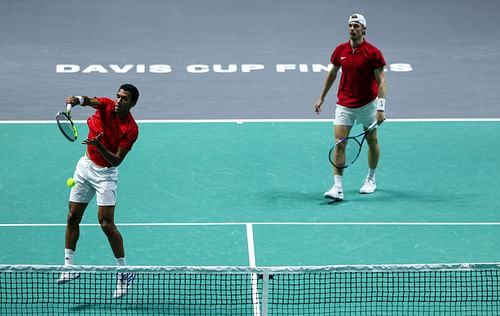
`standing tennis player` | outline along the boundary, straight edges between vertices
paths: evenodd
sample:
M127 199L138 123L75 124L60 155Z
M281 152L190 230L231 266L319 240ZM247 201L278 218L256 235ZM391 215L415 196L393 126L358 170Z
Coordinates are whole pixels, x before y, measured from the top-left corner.
M138 88L130 84L122 84L118 90L115 100L103 97L69 96L65 103L73 105L90 106L97 111L87 121L89 129L88 138L82 142L87 146L86 154L78 161L74 175L75 184L71 190L69 198L69 210L65 238L65 265L73 265L73 259L79 237L79 225L88 204L95 194L98 208L98 219L102 229L106 235L115 257L119 266L125 266L126 262L122 236L115 225L114 220L118 174L118 167L123 161L138 137L138 126L130 112L131 108L135 106L139 96ZM114 293L116 299L126 294L135 277L134 273L119 273L117 287ZM63 272L57 282L64 283L80 277L79 273L71 272Z
M331 62L333 66L327 76L319 99L315 104L315 111L319 114L326 95L333 84L340 69L342 69L338 92L338 99L335 112L334 131L336 141L348 136L355 123L363 124L365 129L372 123L376 121L381 125L385 119L385 108L386 86L384 72L385 60L380 50L365 40L366 26L366 18L360 14L352 14L348 20L349 41L338 45L331 56ZM380 151L377 136L377 128L368 133L366 140L369 146L368 153L368 174L359 192L364 194L373 193L376 189L375 172L379 161ZM330 190L324 193L324 197L334 200L344 200L342 183L343 169L334 167L333 171L334 177L334 184ZM343 161L345 156L345 147L339 146L335 161Z

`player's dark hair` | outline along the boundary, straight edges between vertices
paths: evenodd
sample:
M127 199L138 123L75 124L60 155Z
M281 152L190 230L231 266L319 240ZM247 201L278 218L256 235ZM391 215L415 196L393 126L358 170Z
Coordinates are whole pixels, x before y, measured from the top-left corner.
M130 93L131 95L131 100L132 102L136 102L138 100L139 96L139 92L137 88L134 85L130 84L126 83L128 84L122 84L119 89L121 89Z

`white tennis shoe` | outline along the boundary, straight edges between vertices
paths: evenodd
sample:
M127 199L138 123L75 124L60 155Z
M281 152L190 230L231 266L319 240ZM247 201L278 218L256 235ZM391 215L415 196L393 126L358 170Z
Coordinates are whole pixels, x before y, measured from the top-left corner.
M78 272L62 272L58 280L57 279L57 284L63 284L74 280L79 278L80 277L80 273Z
M113 298L120 298L127 294L128 291L132 284L136 276L134 273L121 272L117 274L117 286L114 292Z
M344 199L343 191L342 187L341 187L334 185L333 185L331 189L328 191L324 193L324 197L336 201L340 201Z
M359 191L362 194L369 194L373 193L376 189L376 183L375 178L369 177L367 177L364 182L362 186Z

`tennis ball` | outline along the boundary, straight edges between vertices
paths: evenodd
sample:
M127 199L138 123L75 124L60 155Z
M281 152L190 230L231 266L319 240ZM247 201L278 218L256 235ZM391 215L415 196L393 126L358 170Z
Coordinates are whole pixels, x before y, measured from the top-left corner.
M68 178L66 183L69 188L73 187L75 185L75 181L74 179L70 177L71 178Z

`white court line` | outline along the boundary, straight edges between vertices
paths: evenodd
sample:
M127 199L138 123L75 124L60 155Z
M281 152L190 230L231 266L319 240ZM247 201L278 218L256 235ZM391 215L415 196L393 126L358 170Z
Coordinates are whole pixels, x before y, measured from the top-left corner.
M137 120L138 123L184 123L188 124L195 123L312 123L331 122L334 120L330 118L331 119L210 119L212 120L204 119L200 119L192 120L188 119L184 120ZM423 118L418 118L414 119L388 119L387 122L500 122L500 118L433 118L429 119ZM55 120L0 120L0 124L55 124ZM74 123L86 123L86 120L75 120Z
M246 224L247 240L248 250L249 262L249 266L254 269L256 266L253 230L253 225L249 223ZM260 303L258 287L258 275L255 273L251 273L252 293L252 299L254 312L254 316L260 316Z
M190 223L188 222L183 222L169 223L165 222L163 223L116 223L117 226L128 227L139 227L170 226L239 226L246 226L248 231L248 225L301 225L305 226L309 225L326 226L499 226L500 222L203 222ZM0 223L0 227L65 227L66 223ZM80 224L80 226L93 226L97 227L101 225L97 223L93 224Z
M249 266L253 268L254 267L256 267L255 251L254 246L253 225L251 223L246 223L247 239L248 246Z
M304 123L327 122L333 122L333 117L328 119L224 119L206 120L202 119L198 120L137 120L137 122L142 123ZM500 118L445 118L429 119L418 118L414 119L389 119L385 122L490 122L488 121L496 122L500 122Z

